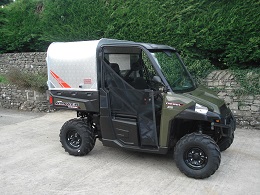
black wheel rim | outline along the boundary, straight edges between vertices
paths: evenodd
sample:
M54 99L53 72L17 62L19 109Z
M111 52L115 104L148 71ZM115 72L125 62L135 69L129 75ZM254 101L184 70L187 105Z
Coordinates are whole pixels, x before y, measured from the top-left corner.
M67 144L73 148L79 148L81 144L82 140L81 137L76 130L70 130L69 132L68 130L67 137Z
M208 157L204 151L201 148L195 147L188 149L186 153L184 155L184 160L187 166L189 166L191 168L196 170L201 169L205 167L208 161Z

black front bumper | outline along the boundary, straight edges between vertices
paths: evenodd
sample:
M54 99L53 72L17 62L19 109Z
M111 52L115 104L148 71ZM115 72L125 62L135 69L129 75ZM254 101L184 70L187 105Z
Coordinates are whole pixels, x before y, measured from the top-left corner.
M224 104L220 109L221 114L221 118L219 123L214 123L214 127L218 127L220 130L222 136L225 137L232 137L232 135L234 132L236 128L236 120L232 113L230 109Z

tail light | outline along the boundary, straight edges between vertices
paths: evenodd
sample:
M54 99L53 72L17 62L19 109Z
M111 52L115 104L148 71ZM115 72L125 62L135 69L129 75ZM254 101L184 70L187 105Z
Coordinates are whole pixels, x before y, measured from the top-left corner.
M51 96L49 96L49 102L52 106L53 102L53 97Z

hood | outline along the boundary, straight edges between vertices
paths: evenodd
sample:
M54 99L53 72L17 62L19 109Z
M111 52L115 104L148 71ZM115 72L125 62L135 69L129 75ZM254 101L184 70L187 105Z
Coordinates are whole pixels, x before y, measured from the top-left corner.
M224 104L225 104L224 100L220 99L215 92L205 87L201 86L199 86L199 87L192 91L182 94L183 95L191 99L197 103L207 107L209 110L210 111L220 114L220 110L219 108Z

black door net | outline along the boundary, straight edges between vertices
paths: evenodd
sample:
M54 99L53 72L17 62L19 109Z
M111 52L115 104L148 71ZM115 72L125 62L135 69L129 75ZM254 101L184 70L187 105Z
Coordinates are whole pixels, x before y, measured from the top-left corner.
M154 101L154 94L152 90L148 89L143 90L139 90L134 88L130 85L118 74L107 64L103 63L105 86L108 90L110 99L110 106L112 115L123 114L133 116L137 118L138 128L139 128L140 144L142 146L158 146L158 142L156 128L155 112Z

